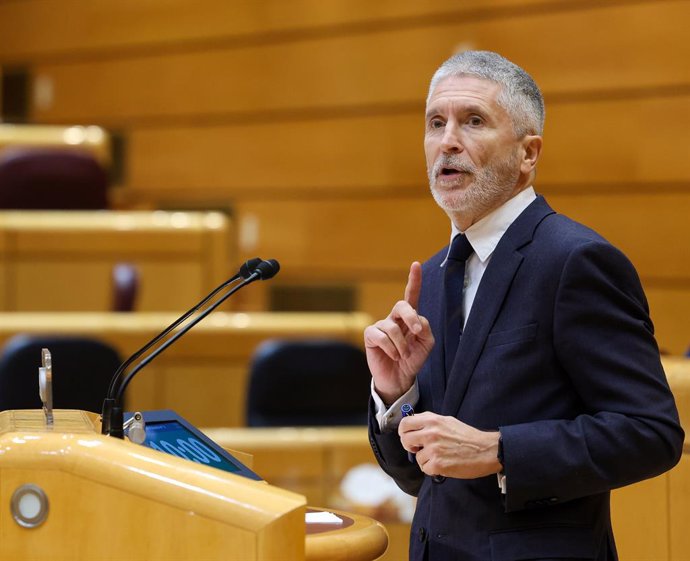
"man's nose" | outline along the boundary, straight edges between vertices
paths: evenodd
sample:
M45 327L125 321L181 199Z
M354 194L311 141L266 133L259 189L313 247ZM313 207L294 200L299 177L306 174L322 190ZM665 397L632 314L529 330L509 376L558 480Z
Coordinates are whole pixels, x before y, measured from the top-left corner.
M463 147L457 128L450 123L447 123L445 127L441 143L441 150L445 153L457 153L462 151Z

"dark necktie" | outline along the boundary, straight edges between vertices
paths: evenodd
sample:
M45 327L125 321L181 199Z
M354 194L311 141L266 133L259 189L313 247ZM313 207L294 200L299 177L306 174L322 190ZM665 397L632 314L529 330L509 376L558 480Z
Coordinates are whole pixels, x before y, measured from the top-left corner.
M463 293L466 261L473 252L473 248L465 235L457 235L452 242L447 260L444 278L445 306L446 321L444 342L446 377L450 374L462 331L463 317L462 295Z

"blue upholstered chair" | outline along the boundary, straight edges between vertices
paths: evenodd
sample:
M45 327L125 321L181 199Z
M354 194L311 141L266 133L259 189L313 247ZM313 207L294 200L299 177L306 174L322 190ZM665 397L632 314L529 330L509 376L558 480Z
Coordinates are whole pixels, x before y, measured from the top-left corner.
M119 355L112 347L98 340L82 337L18 335L7 342L0 356L0 410L13 409L35 409L43 406L39 397L38 380L38 368L41 364L41 348L47 348L51 352L53 372L53 408L58 409L79 409L96 412L100 412L111 377L121 362Z
M268 340L258 347L252 359L247 400L247 425L255 427L266 426L315 426L362 425L367 423L370 376L364 352L360 348L345 342L329 340Z

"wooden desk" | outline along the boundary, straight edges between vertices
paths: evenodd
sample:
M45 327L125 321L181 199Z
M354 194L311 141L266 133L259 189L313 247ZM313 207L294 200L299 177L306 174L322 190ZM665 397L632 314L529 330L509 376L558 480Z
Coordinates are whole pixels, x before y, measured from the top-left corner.
M0 311L109 311L112 307L112 269L117 262L128 262L136 265L140 273L140 287L136 305L138 311L184 311L229 276L233 265L231 253L231 224L223 214L215 212L164 212L74 211L28 212L0 211Z
M369 561L380 558L387 549L388 541L387 532L382 524L368 517L357 514L328 509L343 520L343 524L313 524L307 523L305 557L306 561ZM307 507L307 511L317 511L326 509L315 509Z
M371 322L367 315L359 313L235 313L215 312L168 349L135 378L128 390L127 403L137 410L145 410L171 408L197 426L244 426L245 400L249 362L256 346L267 338L334 338L361 345L363 328ZM0 313L0 345L18 333L80 335L96 337L114 346L125 359L176 319L178 314L162 313ZM53 356L54 374L60 376L59 356ZM37 368L41 360L37 356Z
M371 561L386 551L387 535L382 525L362 515L336 512L345 522L338 526L305 525L305 498L277 487L163 453L122 440L101 435L96 415L74 410L55 410L55 426L46 428L43 410L0 411L0 498L13 505L0 520L0 561L51 561L115 559L162 561L197 559L247 561L305 560L310 561ZM27 483L46 500L33 512L22 521L15 495L27 491ZM44 519L36 515L44 511Z

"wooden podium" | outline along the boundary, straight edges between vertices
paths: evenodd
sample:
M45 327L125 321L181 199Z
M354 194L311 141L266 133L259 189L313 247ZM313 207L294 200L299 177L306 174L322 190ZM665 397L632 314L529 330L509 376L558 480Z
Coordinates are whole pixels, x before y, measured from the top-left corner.
M305 525L306 501L305 497L270 485L159 452L131 442L101 435L97 415L75 410L55 410L53 427L48 426L42 410L0 411L0 561L135 560L263 560L371 560L383 554L388 544L384 527L368 517L339 513L344 522L339 526Z

